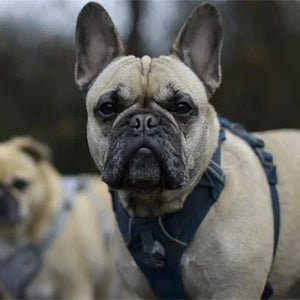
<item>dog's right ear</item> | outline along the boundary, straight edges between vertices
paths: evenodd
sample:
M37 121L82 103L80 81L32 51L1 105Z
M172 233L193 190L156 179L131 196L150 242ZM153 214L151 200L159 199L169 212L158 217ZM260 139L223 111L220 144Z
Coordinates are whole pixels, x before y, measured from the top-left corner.
M92 81L104 68L107 65L116 57L123 54L123 46L118 33L110 17L104 8L99 4L94 2L90 2L84 6L78 16L76 28L75 45L76 56L75 73L75 80L80 90L87 91Z

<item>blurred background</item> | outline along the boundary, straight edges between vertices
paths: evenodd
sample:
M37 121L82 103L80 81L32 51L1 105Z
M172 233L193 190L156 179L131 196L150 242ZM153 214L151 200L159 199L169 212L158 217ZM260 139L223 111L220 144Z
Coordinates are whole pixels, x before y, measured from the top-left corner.
M0 142L14 135L29 134L46 143L53 149L53 161L61 172L70 173L96 171L89 154L86 139L86 120L85 103L82 95L78 91L73 80L74 56L74 33L77 15L82 7L87 1L79 0L0 0ZM300 127L300 1L226 1L214 2L222 13L225 27L225 36L222 59L223 81L220 88L213 97L212 101L220 113L233 120L243 124L251 131L285 127ZM168 54L169 49L186 17L202 1L183 1L165 0L131 1L99 0L113 18L127 48L127 52L139 56L146 54L153 56Z

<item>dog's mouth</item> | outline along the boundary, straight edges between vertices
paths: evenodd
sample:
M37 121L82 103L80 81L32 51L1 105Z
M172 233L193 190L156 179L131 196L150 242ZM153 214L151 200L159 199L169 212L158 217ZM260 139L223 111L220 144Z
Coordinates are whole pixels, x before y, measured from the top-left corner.
M126 172L123 184L128 188L137 189L135 188L150 189L157 187L161 181L161 173L160 165L154 153L150 149L145 147L141 147L141 148L137 150L129 161L128 166L128 172Z
M175 145L167 139L160 137L149 137L148 136L130 138L126 137L120 139L111 147L102 172L102 178L110 187L118 189L140 190L169 189L178 189L187 183L188 177L185 164L181 153L179 144Z

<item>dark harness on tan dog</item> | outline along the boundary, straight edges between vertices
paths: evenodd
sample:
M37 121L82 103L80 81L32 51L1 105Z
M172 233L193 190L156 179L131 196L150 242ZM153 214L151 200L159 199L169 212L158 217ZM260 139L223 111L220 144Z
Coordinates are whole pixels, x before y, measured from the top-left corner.
M39 272L43 265L43 260L47 250L48 250L63 229L66 219L73 206L73 202L77 193L86 188L86 180L80 176L66 176L62 178L63 194L63 201L61 209L55 217L50 227L41 241L37 244L29 244L17 249L7 257L0 260L0 284L9 295L15 298L25 298L26 294L26 289Z
M242 139L253 149L260 161L267 177L270 189L274 219L274 241L273 258L275 255L279 236L280 218L279 201L276 187L277 181L276 168L273 162L272 155L264 150L264 141L253 136L241 127L224 118L219 117L220 127L218 146L207 168L199 182L191 193L184 202L182 209L173 213L155 217L131 217L118 199L116 193L112 192L113 206L120 231L127 246L134 260L145 276L154 293L161 299L188 299L189 297L185 292L182 280L180 262L183 254L187 246L192 239L194 234L209 211L218 198L224 187L225 181L225 175L221 167L221 145L225 138L225 128ZM274 291L271 286L267 281L262 297L264 299L270 297Z

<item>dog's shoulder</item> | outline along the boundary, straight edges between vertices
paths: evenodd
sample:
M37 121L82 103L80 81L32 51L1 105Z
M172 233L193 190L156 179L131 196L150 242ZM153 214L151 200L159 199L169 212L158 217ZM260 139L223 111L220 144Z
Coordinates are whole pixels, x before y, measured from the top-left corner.
M224 170L228 172L233 169L235 169L234 172L238 171L249 170L256 167L260 164L256 157L255 153L248 143L239 137L235 135L228 130L225 130L226 134L226 138L222 145L221 165Z
M299 152L300 146L300 130L292 129L280 129L276 130L270 130L262 132L257 132L253 134L263 139L265 143L266 147L266 149L276 156L276 155L280 155L281 152L284 152L286 154L289 152Z

